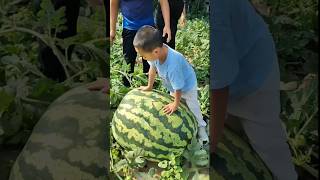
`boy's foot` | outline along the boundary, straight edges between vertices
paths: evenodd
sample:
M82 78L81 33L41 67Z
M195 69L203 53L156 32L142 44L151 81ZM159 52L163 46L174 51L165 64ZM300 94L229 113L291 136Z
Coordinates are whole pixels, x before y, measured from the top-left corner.
M198 131L198 135L200 144L205 145L209 143L209 139L207 134L206 129L205 127L199 127Z

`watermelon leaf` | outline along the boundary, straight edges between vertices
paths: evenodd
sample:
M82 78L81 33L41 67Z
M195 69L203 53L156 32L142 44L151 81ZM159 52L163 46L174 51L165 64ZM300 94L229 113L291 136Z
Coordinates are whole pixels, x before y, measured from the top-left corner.
M144 167L146 164L146 160L141 156L135 158L135 163L136 163L138 167Z
M154 176L156 172L155 168L150 168L148 172L148 175L152 177Z
M169 161L166 160L162 161L158 163L158 167L163 168L163 169L167 168L168 164L168 162Z
M115 172L119 172L120 171L128 165L128 164L127 160L123 159L121 160L114 165L114 167L113 167Z
M0 105L0 119L2 115L2 113L3 113L8 110L8 109L10 105L14 100L14 97L11 95L7 93L3 90L1 91L0 92L0 100L1 98Z

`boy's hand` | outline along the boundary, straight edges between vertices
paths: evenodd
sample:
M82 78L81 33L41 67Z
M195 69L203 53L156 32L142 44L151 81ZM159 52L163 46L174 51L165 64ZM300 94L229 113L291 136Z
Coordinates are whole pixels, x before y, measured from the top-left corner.
M177 110L178 106L177 107L176 103L171 103L169 104L164 106L163 110L165 111L163 112L167 114L170 115Z
M146 86L141 86L137 89L144 91L151 91L152 89L152 87Z

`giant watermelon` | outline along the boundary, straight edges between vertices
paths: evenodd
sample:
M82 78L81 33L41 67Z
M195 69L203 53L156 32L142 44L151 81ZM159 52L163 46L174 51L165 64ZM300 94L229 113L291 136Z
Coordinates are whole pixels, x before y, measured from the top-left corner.
M108 169L106 151L107 134L106 122L108 111L107 112L108 99L104 93L88 91L86 87L81 86L73 89L67 92L53 102L35 126L31 135L11 170L10 180L100 180L104 180L108 178L106 169Z
M183 103L179 106L178 110L171 115L167 115L162 111L163 106L173 101L171 95L153 91L143 91L136 89L134 89L127 93L127 95L122 100L114 114L111 127L113 136L119 144L125 148L131 149L140 148L144 149L144 156L151 161L157 161L170 158L170 153L173 153L177 156L181 155L188 144L197 131L197 122L193 114L188 110L187 106Z

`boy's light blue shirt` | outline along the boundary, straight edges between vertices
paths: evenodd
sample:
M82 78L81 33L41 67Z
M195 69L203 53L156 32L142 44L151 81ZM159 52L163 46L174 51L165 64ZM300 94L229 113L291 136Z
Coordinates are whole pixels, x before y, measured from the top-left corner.
M172 49L166 45L164 45L168 48L168 52L167 57L164 63L160 64L159 60L151 61L147 62L151 65L149 66L155 67L157 71L159 76L164 84L164 85L170 92L174 92L176 90L181 90L182 92L186 92L190 90L197 85L197 82L196 75L192 67L188 62L184 56L180 53Z
M266 43L265 48L259 48L260 52L255 52L253 57L247 58L246 56L255 45L256 42L262 37L268 36L273 40L266 24L258 14L248 0L216 0L211 3L214 10L210 12L210 24L211 48L210 85L210 89L220 89L229 86L230 97L244 96L253 92L259 88L263 83L271 69L275 57L270 55L266 57L264 52L273 52L274 50L270 48L270 44Z

